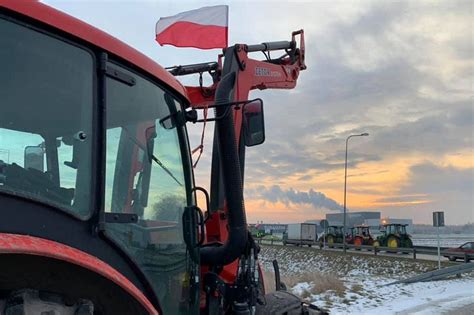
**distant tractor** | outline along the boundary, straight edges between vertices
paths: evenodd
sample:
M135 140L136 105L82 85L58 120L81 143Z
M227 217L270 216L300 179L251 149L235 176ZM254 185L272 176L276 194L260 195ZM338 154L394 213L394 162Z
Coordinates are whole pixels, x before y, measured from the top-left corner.
M406 232L406 228L407 224L395 224L386 224L382 225L380 230L382 233L372 245L377 246L393 248L413 248L413 244L409 234Z
M343 226L336 226L332 225L334 226L328 226L327 230L325 231L323 236L320 237L319 242L322 243L325 241L328 245L330 247L334 247L335 242L336 243L343 243Z
M258 238L262 238L266 235L265 230L262 225L258 224L254 225L249 225L249 230L252 235L253 236Z
M346 241L349 245L350 244L357 246L366 245L372 246L374 244L374 240L370 233L370 230L368 226L363 225L359 225L352 228L351 229L348 236L347 236Z

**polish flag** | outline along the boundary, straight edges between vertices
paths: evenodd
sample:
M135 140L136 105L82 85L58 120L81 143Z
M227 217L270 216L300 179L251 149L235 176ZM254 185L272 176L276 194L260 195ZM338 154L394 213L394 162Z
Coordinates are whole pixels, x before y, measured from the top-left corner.
M204 7L199 9L183 12L173 16L160 18L156 25L156 41L162 46L166 44L181 47L191 47L203 49L224 48L228 45L228 5L219 5L217 6Z

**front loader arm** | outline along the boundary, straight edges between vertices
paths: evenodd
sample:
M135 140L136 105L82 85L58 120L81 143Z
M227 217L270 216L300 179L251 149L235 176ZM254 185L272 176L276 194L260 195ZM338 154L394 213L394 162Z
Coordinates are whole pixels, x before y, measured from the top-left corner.
M290 41L269 42L255 45L237 44L224 49L222 54L218 56L217 62L212 62L172 67L168 68L171 74L178 76L194 74L199 74L199 86L185 86L192 109L202 109L215 104L216 91L223 76L231 72L235 73L235 84L229 101L239 102L247 100L251 90L278 89L291 89L295 87L301 70L306 69L305 60L305 53L304 30L299 30L292 33ZM215 210L219 209L225 212L224 201L225 197L223 193L219 163L214 156L211 178L211 208ZM215 214L207 223L207 238L208 242L216 241L221 242L227 240L227 217ZM240 147L240 138L242 126L242 110L234 110L233 115L236 145ZM202 76L205 72L211 75L213 83L205 88L202 83ZM265 56L265 60L257 60L249 57L250 53L261 53ZM239 152L242 166L245 152ZM271 57L271 53L284 55L276 58ZM212 151L217 151L216 144Z
M260 89L291 89L295 87L300 71L306 69L304 58L305 54L303 30L293 32L291 41L272 42L255 45L236 44L225 49L216 62L174 67L168 69L175 76L194 74L200 74L199 86L186 87L192 110L215 107L216 121L212 154L210 216L206 223L206 243L200 250L203 277L216 277L211 283L221 282L226 284L226 293L216 295L212 288L205 283L207 304L226 305L226 310L233 309L236 303L243 303L252 308L256 306L261 280L256 275L258 248L248 234L243 194L243 183L245 152L245 147L242 140L243 110L242 102L247 101L251 90ZM204 87L202 83L203 73L209 73L214 81L210 86ZM248 54L258 52L265 54L265 60L250 59ZM272 58L271 53L284 52L279 58ZM295 40L299 35L299 46ZM211 302L217 299L224 302Z
M265 89L291 89L295 87L300 71L306 69L304 58L305 57L304 42L304 36L303 29L299 31L293 32L291 41L265 43L257 45L243 46L243 52L239 52L239 57L242 61L242 65L239 80L244 86L238 88L243 92L248 89L248 91L256 89L262 90ZM252 52L262 52L268 59L261 61L249 58L247 54ZM270 59L270 52L284 50L286 54L279 58L275 59ZM296 47L296 35L300 36L299 48Z
M300 71L306 69L305 60L305 53L304 34L303 30L292 32L292 37L291 41L286 41L272 42L253 45L237 44L231 48L236 48L236 55L239 65L239 69L237 78L238 96L233 100L238 101L246 100L250 91L256 89L262 90L267 89L290 89L295 88ZM215 100L215 92L222 75L224 54L218 56L218 61L214 62L172 67L168 68L171 74L179 76L199 73L201 78L203 73L209 73L213 80L213 84L209 86L204 87L200 78L200 86L186 86L187 93L192 107L198 109L213 104ZM258 60L250 58L248 53L261 52L265 55L266 60ZM270 56L271 52L275 52L280 51L286 52L283 56L273 59ZM297 47L296 37L299 36L299 46Z

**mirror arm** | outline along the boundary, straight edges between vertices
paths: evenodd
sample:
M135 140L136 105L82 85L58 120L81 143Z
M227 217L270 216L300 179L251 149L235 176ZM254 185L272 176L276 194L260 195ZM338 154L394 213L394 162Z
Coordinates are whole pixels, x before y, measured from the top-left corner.
M226 117L229 113L231 106L235 106L235 110L240 110L241 108L240 104L241 105L245 105L254 102L258 101L262 103L263 105L263 101L260 97L255 99L243 101L238 101L219 104L214 104L207 106L208 110L209 108L224 107L228 107L223 115L217 117L205 119L196 119L191 121L194 123L203 123L204 121L208 122L213 121L217 121ZM202 109L200 108L193 108L193 110ZM163 118L166 119L167 117Z
M216 121L220 120L224 118L230 113L230 108L232 107L227 107L225 113L217 117L205 119L199 119L193 122L194 123L209 122ZM238 109L237 107L236 110Z
M263 100L260 98L256 98L256 99L241 101L230 102L217 104L212 104L207 106L206 108L212 108L230 106L234 106L243 105L254 102L259 101L263 103ZM205 108L201 108L197 108L194 109L203 109Z

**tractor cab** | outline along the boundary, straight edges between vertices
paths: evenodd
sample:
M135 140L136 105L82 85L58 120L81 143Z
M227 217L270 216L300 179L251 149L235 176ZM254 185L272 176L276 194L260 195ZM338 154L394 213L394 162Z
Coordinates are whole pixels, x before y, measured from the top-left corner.
M403 247L406 248L412 248L413 244L411 238L411 236L407 233L406 228L409 225L405 224L389 223L388 224L384 224L380 226L380 231L382 234L378 236L376 241L374 242L374 246L379 246L393 248Z
M167 313L187 313L198 308L197 295L200 288L189 286L190 278L197 279L200 270L196 252L186 244L185 236L195 234L196 225L183 220L186 207L194 204L192 170L183 115L185 100L181 94L118 58L110 57L101 49L80 41L71 41L57 34L52 35L39 24L33 24L0 15L0 54L2 97L2 112L0 116L0 203L1 207L0 233L26 235L54 241L82 251L102 260L126 276L140 290L160 301L154 303ZM83 292L90 291L94 305L104 304L97 292L84 288ZM0 269L6 270L15 267L2 265L7 259L0 259ZM138 309L124 308L125 313L141 313ZM13 269L5 275L21 277Z
M407 235L406 228L407 224L397 224L393 223L391 224L385 224L380 226L380 230L382 234L391 234L400 235Z
M342 236L343 234L343 226L329 226L327 230L327 235L333 235Z
M370 232L370 228L369 227L364 225L359 225L361 226L356 226L354 229L354 236L360 236L364 238L367 238L371 236Z
M329 247L333 247L335 243L343 243L343 226L333 225L332 226L328 226L326 230L320 238L319 241L322 245L322 243L327 243Z

